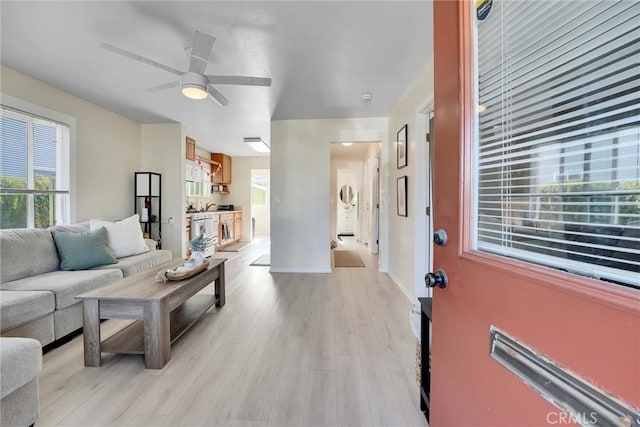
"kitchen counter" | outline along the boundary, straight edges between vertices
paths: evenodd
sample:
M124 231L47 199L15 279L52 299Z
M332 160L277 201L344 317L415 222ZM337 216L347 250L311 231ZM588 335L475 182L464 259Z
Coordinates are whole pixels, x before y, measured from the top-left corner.
M201 211L190 213L185 213L186 218L187 217L191 217L194 213L202 213L207 212L215 214L230 213L241 213L244 211L242 210L235 210L229 211L221 210L219 211Z

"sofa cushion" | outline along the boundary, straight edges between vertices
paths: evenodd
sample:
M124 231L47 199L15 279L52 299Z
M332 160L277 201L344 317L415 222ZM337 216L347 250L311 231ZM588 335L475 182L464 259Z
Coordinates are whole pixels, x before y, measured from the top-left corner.
M171 251L165 250L152 250L152 251L137 255L117 259L117 264L106 265L93 268L96 269L111 269L116 268L122 271L124 277L134 274L146 271L155 267L172 259L172 255Z
M48 291L0 291L0 330L5 331L37 319L47 314L52 313L55 309L55 298L53 293Z
M108 244L108 239L107 230L103 227L86 233L77 233L58 231L53 232L54 241L55 241L60 260L60 270L68 271L73 270L83 270L102 265L113 264L117 262Z
M64 225L57 225L47 228L53 233L60 231L64 232L77 233L86 233L90 231L89 221L81 223Z
M90 226L91 231L97 230L98 228L103 227L107 229L109 241L109 245L113 251L116 258L120 258L135 255L149 251L149 247L145 244L139 221L139 215L137 214L121 221L113 222L91 219Z
M34 229L8 229L0 231L0 282L7 282L57 270L59 266L59 260L55 244L50 230Z
M51 272L0 284L0 290L27 290L50 291L55 294L55 301L57 310L68 307L79 302L75 297L80 294L86 292L99 288L123 278L122 272L118 269L108 269L106 270L89 270L67 271L59 271Z
M40 342L34 339L26 338L16 338L2 337L0 340L0 376L2 380L0 383L0 396L4 398L39 376L42 365L42 351Z

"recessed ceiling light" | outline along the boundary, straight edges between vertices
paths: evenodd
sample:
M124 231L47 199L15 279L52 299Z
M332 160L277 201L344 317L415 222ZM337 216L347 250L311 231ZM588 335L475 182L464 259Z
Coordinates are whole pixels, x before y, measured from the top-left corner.
M477 110L479 114L480 114L484 113L487 109L488 108L484 105L478 105Z
M350 142L343 142L342 145L345 146L350 146L354 143Z
M368 102L372 101L372 95L370 92L366 92L361 95L361 101L364 102Z
M245 136L244 141L246 143L252 148L256 151L262 153L266 153L270 152L270 148L268 144L259 137L246 137Z

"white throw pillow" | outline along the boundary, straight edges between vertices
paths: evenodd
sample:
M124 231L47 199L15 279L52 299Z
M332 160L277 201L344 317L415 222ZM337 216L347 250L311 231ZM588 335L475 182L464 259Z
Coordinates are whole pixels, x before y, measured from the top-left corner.
M123 220L115 222L91 219L90 222L90 230L93 231L101 227L106 228L108 235L109 245L113 252L116 258L120 258L140 254L149 251L149 247L145 243L139 221L139 215L137 214Z

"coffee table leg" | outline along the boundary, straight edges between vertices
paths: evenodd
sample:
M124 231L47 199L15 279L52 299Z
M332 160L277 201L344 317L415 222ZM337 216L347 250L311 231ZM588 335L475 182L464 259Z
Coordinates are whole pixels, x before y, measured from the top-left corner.
M215 287L216 307L220 307L224 306L226 301L225 298L225 264L221 263L218 267L219 270L218 279L215 280Z
M170 315L167 305L162 301L149 301L144 308L144 335L145 367L149 369L161 369L170 359Z
M84 299L83 304L83 330L84 352L84 365L87 367L99 367L101 363L100 330L99 307L99 301L95 299Z

